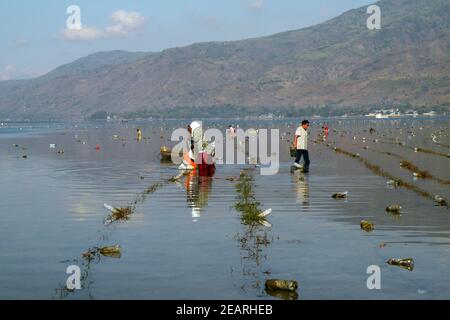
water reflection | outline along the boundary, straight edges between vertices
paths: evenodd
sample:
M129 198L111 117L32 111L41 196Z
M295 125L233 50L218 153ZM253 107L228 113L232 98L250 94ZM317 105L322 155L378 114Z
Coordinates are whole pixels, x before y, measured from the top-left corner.
M241 259L242 273L244 276L251 277L251 287L260 292L260 295L265 295L262 283L265 282L266 275L271 273L267 270L263 270L263 263L267 258L264 251L270 244L273 239L269 239L268 229L264 226L269 224L261 215L260 202L257 201L253 190L253 180L254 168L249 168L240 172L239 182L236 186L237 196L237 200L235 204L235 208L241 216L241 222L244 227L244 231L236 234L235 238L240 247L241 253ZM245 292L246 286L245 283L241 287Z
M54 299L64 299L75 293L79 294L84 291L89 299L94 299L94 297L91 286L94 282L89 278L92 265L99 264L103 258L120 259L121 257L120 246L111 246L109 247L102 247L104 248L94 247L89 249L82 254L82 259L78 258L73 260L65 261L63 263L70 263L73 265L79 266L81 271L80 275L80 279L81 289L77 290L73 289L69 289L66 284L60 284L55 290L55 294ZM112 248L116 249L112 251L106 249L110 249Z
M91 287L91 285L94 283L89 279L91 263L95 264L99 262L100 256L98 261L90 260L85 260L80 264L78 259L74 260L72 264L80 265L81 273L80 279L81 285L81 290L77 290L73 289L73 290L67 288L66 284L60 284L55 290L55 294L54 299L58 299L62 300L79 291L82 291L87 293L89 299L94 299Z
M309 175L301 172L300 170L297 170L293 173L292 178L295 185L296 194L296 198L297 202L301 204L304 208L308 208L309 206L310 197L309 186Z
M246 277L251 277L251 287L259 292L260 295L264 295L264 283L266 274L267 276L271 272L267 270L263 270L263 263L267 258L264 250L270 245L271 241L266 230L260 225L253 224L244 226L244 231L236 234L235 238L239 245L241 253L241 260L242 274ZM245 291L247 285L245 282L240 288Z
M305 278L313 286L326 286L328 259L339 254L343 269L350 271L345 279L353 286L361 281L349 273L358 274L359 267L352 263L356 249L361 262L384 264L387 258L413 256L420 265L414 273L422 279L420 287L429 286L437 298L444 296L449 286L438 276L448 270L449 222L446 210L397 185L394 180L381 179L353 158L347 158L317 144L311 148L318 170L307 175L282 171L268 181L255 176L258 198L272 205L277 229L272 230L257 224L238 225L227 209L237 193L233 186L240 174L236 167L221 167L213 191L212 179L185 175L178 182L168 177L178 173L172 163L159 163L160 134L157 130L147 146L134 140L136 128L114 128L108 131L78 132L80 141L87 141L86 145L74 139L73 134L62 135L58 132L44 135L0 139L2 179L3 242L13 244L5 247L1 265L6 268L1 282L5 288L2 297L47 298L59 283L64 284L57 291L58 297L83 298L98 296L113 298L119 296L107 286L110 261L118 271L127 271L139 264L130 264L129 256L140 255L143 246L167 253L167 260L161 260L150 276L156 281L167 281L167 270L176 255L171 242L164 243L164 226L173 223L187 234L196 229L182 228L191 221L183 219L173 220L164 215L166 200L172 201L169 210L176 212L192 208L194 214L203 213L202 225L209 230L183 244L187 250L212 241L226 258L210 262L220 267L228 256L233 266L238 265L239 282L228 287L229 277L217 280L216 273L192 263L196 270L200 268L202 280L213 279L222 286L221 297L253 298L270 294L277 298L292 299L297 298L287 292L264 292L264 280L281 269L279 261L294 266L283 273L293 278ZM448 186L431 179L412 182L412 173L399 166L399 160L391 154L397 154L442 179L449 179L448 159L414 150L397 144L381 144L380 140L400 136L399 141L409 141L390 124L343 121L332 125L339 133L330 132L328 143L365 157L381 168L435 195L449 196ZM79 254L90 246L103 243L105 239L91 241L92 235L105 235L106 231L115 232L115 241L127 248L125 259L117 260L103 257L86 262ZM108 214L101 207L105 201L114 205L137 206L137 215L130 220L104 229L100 221ZM439 130L428 122L422 131L414 129L416 136L406 145L449 153L442 146L432 142L429 136ZM302 298L372 298L365 288L350 293L330 290L302 292ZM82 270L83 290L72 293L65 289L65 266L76 263ZM42 272L38 273L39 290L21 277L37 265L57 269L63 274L61 278ZM186 294L179 291L179 278L173 277L160 292L167 295L196 298L205 298L199 291ZM136 297L148 296L150 284L141 285L142 273L130 272L126 282L134 288ZM415 298L402 288L402 280L389 277L392 287L401 288L381 296L385 298ZM370 235L359 231L360 219L370 219L377 228ZM396 203L404 205L406 210L402 216L385 212L385 206ZM348 189L351 193L348 202L331 200L331 193ZM288 144L280 156L283 165L288 166L291 161ZM73 217L68 214L75 214L80 227L74 232L66 232L65 226L73 224ZM28 215L31 203L39 207L41 217L37 219ZM137 234L144 241L138 245L127 246L127 240ZM186 276L183 287L195 287L199 283ZM334 240L340 249L330 255L326 249ZM315 231L329 226L334 229L318 238ZM314 216L289 214L300 210L315 212ZM28 243L38 243L40 248L33 251L25 250ZM222 230L233 238L221 241L217 235ZM28 160L22 160L22 146L27 148ZM283 235L282 243L273 242L274 235ZM336 288L346 288L348 283L336 281ZM378 130L371 137L368 131L369 124ZM150 255L139 262L148 264L153 260ZM295 242L301 233L303 250ZM57 155L56 151L63 146L65 155ZM94 150L96 142L102 146L100 153ZM53 193L52 201L41 195ZM181 266L190 272L191 263ZM285 243L286 253L277 246ZM439 144L449 145L448 137ZM183 189L171 188L176 182ZM151 196L156 190L160 191L157 198ZM56 149L49 148L50 143L56 143ZM136 217L148 218L136 223ZM152 203L144 206L145 201L154 199ZM149 293L154 298L160 293ZM126 147L122 147L122 141L127 141ZM58 263L65 258L73 260ZM229 181L223 177L234 176ZM372 252L378 256L375 262Z
M196 171L192 171L187 173L185 181L186 195L187 199L188 207L192 209L192 216L194 219L200 217L202 209L208 205L208 200L212 189L212 185L213 177L209 176L199 176Z

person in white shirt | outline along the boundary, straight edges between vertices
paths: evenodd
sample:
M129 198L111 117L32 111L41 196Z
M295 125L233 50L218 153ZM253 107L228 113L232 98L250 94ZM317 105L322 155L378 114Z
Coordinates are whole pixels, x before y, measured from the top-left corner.
M303 167L300 164L301 157L303 156L304 162L303 171L308 173L310 162L308 150L308 136L309 120L303 120L301 124L297 129L295 133L294 144L296 148L296 158L294 164L294 166L301 168Z
M229 137L234 138L236 137L236 129L231 125L229 125L228 128L227 132L229 136Z

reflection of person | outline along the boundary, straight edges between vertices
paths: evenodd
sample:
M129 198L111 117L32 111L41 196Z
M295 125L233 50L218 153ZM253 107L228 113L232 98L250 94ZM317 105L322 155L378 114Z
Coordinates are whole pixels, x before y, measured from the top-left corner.
M303 171L308 173L310 162L308 150L308 136L309 120L303 120L301 124L297 129L295 133L294 144L296 148L296 158L294 164L294 166L301 168L303 167L300 164L301 157L303 156L304 160L304 164Z
M297 173L293 175L293 176L296 186L296 197L298 202L305 206L309 205L309 187L308 176L300 173L298 175Z
M195 171L191 171L186 177L185 184L187 196L188 207L192 208L192 217L196 218L200 217L200 212L203 208L207 206L208 202L209 195L211 190L212 177L200 176Z

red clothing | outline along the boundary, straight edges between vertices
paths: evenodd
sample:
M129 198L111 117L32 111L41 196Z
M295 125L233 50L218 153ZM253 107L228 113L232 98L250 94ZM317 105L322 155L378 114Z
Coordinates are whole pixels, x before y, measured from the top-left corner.
M205 152L204 152L199 153L199 154L196 162L199 169L199 176L213 176L215 172L215 165L213 159Z

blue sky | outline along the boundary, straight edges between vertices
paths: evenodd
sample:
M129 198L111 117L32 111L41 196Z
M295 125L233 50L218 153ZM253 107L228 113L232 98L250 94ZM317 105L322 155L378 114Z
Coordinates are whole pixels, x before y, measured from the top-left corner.
M350 9L371 4L375 0L125 0L27 0L13 1L1 0L0 7L0 80L27 78L41 75L60 65L99 51L113 50L144 51L159 51L166 48L186 45L197 42L234 40L267 35L288 30L297 29L323 22ZM78 5L81 10L82 31L67 32L66 21L69 16L66 12L68 5Z

